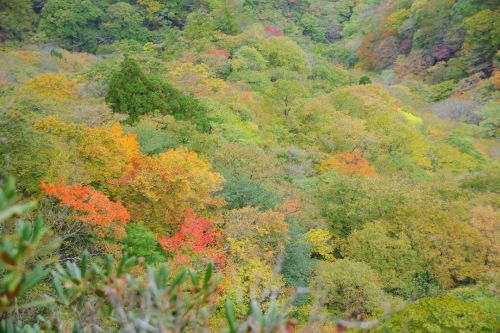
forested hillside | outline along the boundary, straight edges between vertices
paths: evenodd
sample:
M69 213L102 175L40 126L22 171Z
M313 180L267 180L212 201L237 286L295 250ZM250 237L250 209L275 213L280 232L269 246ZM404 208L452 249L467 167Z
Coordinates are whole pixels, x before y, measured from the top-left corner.
M0 332L380 332L500 332L500 18L497 0L0 0Z

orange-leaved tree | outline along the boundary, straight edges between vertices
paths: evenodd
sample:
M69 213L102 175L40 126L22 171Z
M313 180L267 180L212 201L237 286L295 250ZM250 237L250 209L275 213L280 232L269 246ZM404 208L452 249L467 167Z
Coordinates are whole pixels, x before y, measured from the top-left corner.
M222 198L213 195L222 189L223 176L213 171L210 164L193 152L181 147L182 148L171 149L154 156L142 156L134 161L132 169L116 182L117 187L121 194L122 199L126 201L134 220L144 222L155 231L176 231L183 218L186 209L192 209L201 212L221 207L224 202Z
M130 215L120 201L113 202L105 195L97 191L92 186L84 186L80 184L66 185L65 181L61 180L57 185L48 184L42 181L40 185L45 194L58 199L62 205L73 209L75 213L74 218L77 220L92 226L100 236L104 236L111 231L117 239L125 236L125 226L130 219Z
M206 264L213 261L219 269L225 264L225 255L222 243L222 239L220 231L216 229L215 225L213 222L195 214L192 210L187 210L185 218L180 227L179 231L171 237L165 236L159 238L159 243L165 251L173 255L173 261L178 264L187 265Z
M360 176L371 176L376 175L376 171L362 155L358 152L341 152L336 154L321 162L319 169L320 172L326 172L333 169L337 171L341 174L348 174Z

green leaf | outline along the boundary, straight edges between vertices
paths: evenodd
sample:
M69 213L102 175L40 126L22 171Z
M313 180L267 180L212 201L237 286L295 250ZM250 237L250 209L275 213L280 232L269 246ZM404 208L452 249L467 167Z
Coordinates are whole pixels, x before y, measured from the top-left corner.
M109 277L111 274L112 270L112 266L113 260L111 256L109 255L107 255L105 261L105 275Z
M21 285L19 292L19 296L21 296L26 292L38 284L47 276L47 272L43 270L42 266L39 265L29 273Z
M53 274L54 278L53 283L56 294L58 296L59 300L66 304L67 304L67 298L64 292L64 290L61 281L57 275Z
M73 324L72 333L81 333L81 329L79 321L75 320Z
M206 271L205 274L203 284L203 288L205 288L207 287L210 280L211 279L214 267L214 264L211 262L208 266Z
M192 282L195 287L198 287L199 281L199 277L197 273L193 271L190 270L189 273L190 277Z
M231 301L230 300L226 300L225 305L225 309L227 321L229 325L229 327L230 333L236 333L237 331L237 324L236 317L234 312L234 308Z
M174 281L173 286L178 286L183 282L186 277L187 273L187 269L183 267L181 270L181 272L179 273Z
M7 285L7 290L11 293L15 291L21 282L22 280L22 274L18 272L12 272L5 278L5 282Z
M36 207L36 202L30 202L28 203L15 205L0 212L0 223L1 223L16 215L19 216L26 212L31 210Z
M158 284L159 288L163 288L166 286L168 275L168 267L164 264L160 266L158 280Z
M83 278L85 276L87 271L88 265L89 254L87 250L84 250L83 254L82 255L82 259L80 265L80 271Z

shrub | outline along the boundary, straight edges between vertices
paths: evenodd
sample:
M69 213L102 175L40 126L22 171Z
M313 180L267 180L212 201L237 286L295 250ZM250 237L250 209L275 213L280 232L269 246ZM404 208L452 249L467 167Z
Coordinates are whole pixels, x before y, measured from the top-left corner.
M289 239L286 245L282 271L284 279L287 284L296 288L299 287L304 287L308 286L313 270L313 262L311 258L311 247L304 235L302 228L298 223L292 223L288 230L289 234Z
M341 152L334 155L327 159L322 161L319 168L320 172L327 172L331 170L335 170L341 174L347 174L361 176L373 176L377 174L374 168L370 166L369 162L358 152Z
M77 184L68 187L63 180L57 185L52 185L41 182L40 186L45 193L60 200L62 205L72 208L76 212L75 219L89 224L95 228L100 236L104 236L109 230L113 231L115 237L120 238L124 237L125 233L125 226L130 219L130 215L120 201L114 202L108 199L108 197L89 186L84 186Z
M384 288L397 294L408 296L412 292L411 284L415 274L420 270L417 254L412 248L409 238L403 234L392 235L389 229L379 222L367 224L362 230L353 231L349 236L342 252L343 257L356 261L364 262L370 265L379 275Z
M430 88L430 99L433 101L439 101L444 99L450 96L453 91L455 87L455 85L454 81L450 80L451 81L446 81L438 84L432 85Z
M493 100L488 102L478 109L475 114L480 117L480 126L484 129L484 133L487 137L496 138L500 136L500 112L498 112L498 102Z
M236 209L246 207L246 206L257 207L264 211L265 210L274 208L278 205L279 200L275 193L260 183L254 182L247 175L243 175L238 177L232 177L227 180L224 186L223 194L224 198L227 203L226 207L229 209Z
M72 98L76 97L77 92L76 87L76 82L67 78L64 74L56 73L44 73L38 75L27 83L28 88L38 94L42 96L50 97L60 101L64 100L68 98Z
M380 281L376 273L367 264L359 262L353 262L346 259L341 259L334 262L323 263L319 265L317 275L313 282L313 287L325 303L329 310L337 314L344 316L371 315L381 305L382 299L382 293Z
M167 257L163 251L159 243L158 243L156 235L148 228L143 225L135 223L129 223L126 228L126 237L121 240L124 253L128 253L129 255L144 259L146 263L152 265L165 262Z
M359 84L361 85L370 84L372 83L371 79L367 76L361 76L359 79Z
M182 223L178 232L171 237L164 236L159 239L159 243L165 251L173 256L174 263L186 266L198 266L201 264L205 265L211 262L215 263L218 268L222 268L226 260L220 231L215 226L213 222L197 215L191 210L187 210L184 221Z
M97 45L97 28L104 14L99 7L94 4L91 0L49 0L44 6L41 15L39 28L49 36L58 39L63 47L70 49L83 50L90 52L95 52Z
M110 40L132 39L144 43L147 39L149 32L142 24L143 23L143 19L140 13L133 7L129 4L124 2L118 2L108 7L107 12L107 19L101 26L101 33Z
M451 295L444 295L444 296L433 298L425 298L421 299L417 302L406 307L401 311L395 314L379 328L381 332L393 332L406 330L413 332L423 331L440 333L461 331L466 332L494 332L496 327L500 324L498 319L495 315L486 312L479 308L472 302L463 302Z

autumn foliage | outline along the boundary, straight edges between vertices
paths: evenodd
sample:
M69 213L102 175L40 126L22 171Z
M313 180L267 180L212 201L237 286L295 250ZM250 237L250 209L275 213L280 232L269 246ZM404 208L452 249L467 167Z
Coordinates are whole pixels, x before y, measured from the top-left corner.
M373 167L369 165L368 161L358 152L340 152L323 161L320 165L320 172L326 172L333 169L337 171L341 174L350 174L360 176L371 176L376 175L376 171Z
M265 33L271 36L275 36L277 37L284 36L284 32L279 29L278 28L267 25L264 29Z
M228 51L224 49L212 49L208 51L208 54L214 56L220 56L226 58L228 58L230 54L229 51Z
M80 184L75 184L70 186L66 185L65 181L61 180L59 184L55 185L48 184L42 181L40 185L44 193L58 199L61 205L71 208L75 211L75 219L88 224L95 228L99 235L104 236L108 231L112 231L115 237L120 238L125 237L125 226L130 219L130 215L123 205L119 201L113 202L105 195L97 191L90 186L84 186Z
M116 183L123 198L129 202L128 206L135 221L141 221L149 223L155 230L167 227L175 230L183 217L183 213L188 207L200 211L221 207L223 203L223 199L219 197L214 197L213 194L221 190L223 179L219 174L213 171L210 164L195 153L183 147L171 149L154 156L142 156L134 160L131 170L123 175Z
M185 218L180 227L180 229L174 236L170 237L166 236L160 237L159 242L162 248L167 252L173 255L175 263L185 265L192 265L196 260L204 264L212 261L219 267L223 266L225 262L224 251L222 245L222 240L220 232L216 229L213 222L197 215L191 210L187 210Z
M68 98L75 97L77 92L76 89L76 82L69 79L63 74L55 73L44 73L38 75L27 83L28 87L33 91L39 95L53 98L57 100L62 101Z

